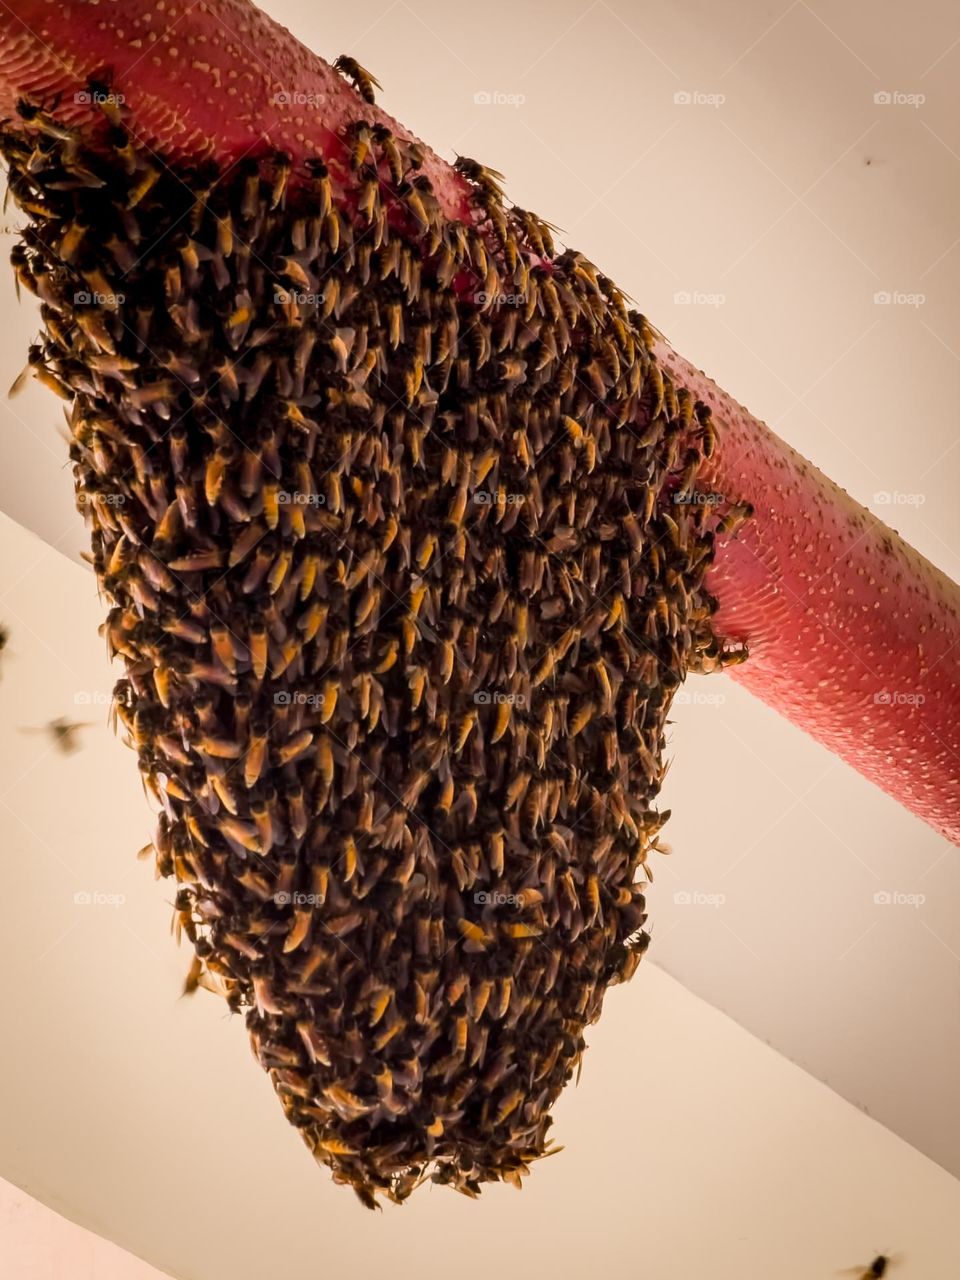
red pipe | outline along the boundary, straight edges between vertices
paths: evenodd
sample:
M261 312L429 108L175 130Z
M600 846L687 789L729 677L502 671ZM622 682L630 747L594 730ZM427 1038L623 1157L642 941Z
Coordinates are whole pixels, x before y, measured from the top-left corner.
M678 354L663 345L657 354L674 377L713 409L720 441L708 472L697 478L699 488L752 502L756 515L731 539L721 539L708 583L720 603L714 623L725 638L748 641L750 660L729 670L740 684L806 731L954 843L960 844L960 588L880 521Z
M698 489L753 503L756 516L732 539L721 539L709 585L721 603L715 620L722 635L749 643L750 661L734 669L736 680L811 734L956 844L960 839L960 590L889 529L664 344L658 352L665 368L714 410L718 441L709 472L698 479ZM184 9L174 0L158 0L150 7L134 0L18 0L17 13L0 7L0 116L12 116L18 96L27 95L67 121L87 125L103 117L86 92L92 76L122 98L128 126L168 163L213 157L223 166L249 153L280 148L297 161L319 153L335 166L344 149L337 132L356 118L383 123L402 138L413 136L350 88L342 77L246 0L206 0ZM447 216L466 219L468 186L451 167L425 147L424 169Z

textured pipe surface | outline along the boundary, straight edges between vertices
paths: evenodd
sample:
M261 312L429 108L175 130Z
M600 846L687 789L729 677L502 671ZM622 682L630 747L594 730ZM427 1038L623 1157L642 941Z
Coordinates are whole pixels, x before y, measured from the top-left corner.
M748 529L722 547L710 580L721 602L718 624L751 643L751 661L735 671L737 679L955 842L960 841L957 782L960 753L960 681L958 652L960 595L956 586L674 352L662 350L663 363L714 407L719 439L712 472L716 488L750 497L758 513ZM376 108L363 103L341 77L246 0L219 0L184 10L117 0L104 4L26 0L1 10L0 114L10 116L20 93L59 99L63 119L92 121L95 111L72 96L109 69L142 144L172 160L212 155L225 162L251 151L282 145L295 157L319 153L334 161L342 148L335 131L358 113L411 136ZM425 148L424 166L444 213L463 217L468 187L450 167Z
M720 442L715 456L698 477L698 488L733 495L754 505L755 515L732 540L720 541L708 582L721 604L714 620L720 635L749 642L750 661L730 669L735 679L842 758L955 843L960 843L960 588L874 516L675 352L661 345L658 352L665 368L711 407Z
M98 111L86 92L90 78L99 78L122 94L129 124L142 147L154 151L171 163L215 158L223 168L246 155L280 147L296 160L318 154L329 160L343 154L339 131L357 117L385 125L401 139L413 136L377 106L362 101L335 70L247 0L226 0L182 6L138 0L55 0L19 0L15 7L0 7L0 117L12 117L19 95L27 93L49 103L59 95L57 117L76 125L98 121ZM446 215L466 217L469 188L448 165L425 146L423 168Z

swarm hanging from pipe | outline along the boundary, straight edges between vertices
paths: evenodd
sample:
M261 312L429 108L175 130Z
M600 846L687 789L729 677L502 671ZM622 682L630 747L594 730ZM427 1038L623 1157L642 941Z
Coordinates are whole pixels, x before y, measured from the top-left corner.
M36 374L71 403L72 459L100 583L113 605L104 628L110 650L126 661L116 705L160 809L157 869L177 879L177 913L210 980L246 1018L256 1054L309 1148L371 1206L379 1192L400 1201L427 1175L472 1196L487 1179L518 1180L548 1145L549 1109L576 1068L607 985L630 977L646 945L642 868L666 815L656 812L667 709L685 673L724 661L703 580L712 556L714 507L687 500L713 439L708 410L660 369L649 325L581 254L555 252L546 223L504 203L496 175L468 161L459 166L474 184L471 222L450 221L433 196L418 147L358 118L343 130L344 172L314 160L293 186L288 156L266 153L233 167L160 168L110 107L96 148L52 120L40 103L23 102L0 138L14 197L30 222L13 258L19 281L40 297L45 332L30 354Z

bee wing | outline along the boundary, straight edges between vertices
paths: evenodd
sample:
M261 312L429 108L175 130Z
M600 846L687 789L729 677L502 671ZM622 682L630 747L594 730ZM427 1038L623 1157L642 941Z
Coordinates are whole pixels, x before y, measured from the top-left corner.
M57 734L61 736L65 739L73 740L73 736L77 731L88 727L92 727L92 722L65 722L61 720L56 722L55 727L51 726Z
M202 961L199 957L195 957L191 965L184 982L181 994L183 996L194 994L200 985L204 971Z
M372 85L378 89L382 90L382 86L378 79L366 68L357 63L357 69L361 75L367 79Z
M16 397L22 392L28 381L31 375L32 367L28 362L17 376L8 391L7 396L11 399Z
M226 995L226 987L221 978L205 970L200 976L198 980L198 985L205 990L222 997Z

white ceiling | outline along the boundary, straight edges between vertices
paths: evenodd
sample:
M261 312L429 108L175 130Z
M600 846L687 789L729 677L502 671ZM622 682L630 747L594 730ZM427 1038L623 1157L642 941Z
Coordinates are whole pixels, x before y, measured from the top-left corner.
M0 1273L16 1280L48 1280L53 1276L69 1276L71 1280L165 1280L160 1272L109 1242L75 1225L10 1183L0 1179Z
M929 3L905 13L892 3L740 0L735 8L694 0L532 4L370 0L362 9L270 0L269 10L324 56L351 51L384 82L383 105L446 155L468 153L507 173L510 197L566 228L566 239L615 277L679 349L955 579L960 578L958 482L960 377L960 114L957 110L960 25L954 6ZM667 836L675 853L655 867L652 958L675 977L952 1172L960 1175L960 935L960 872L956 850L724 677L689 682L687 704L676 706ZM34 816L47 843L68 853L91 823L110 838L97 874L137 894L145 917L136 949L171 991L185 962L166 942L165 886L152 886L128 855L150 835L133 762L117 744L109 758L83 753L69 761L70 773L37 773L49 789ZM35 388L0 405L0 508L74 559L83 544L53 398ZM64 1013L57 970L29 968L18 998L54 1002L70 1044L83 1039L85 987L116 984L118 1060L165 1054L164 1018L147 1042L126 1042L125 1019L146 1035L131 974L101 971L80 945L70 969L72 1000ZM38 639L14 630L13 657L41 643L62 656L95 643L93 610L64 616L53 600ZM64 711L65 689L20 688L12 660L0 687L4 724L38 722ZM4 276L0 296L7 340L0 351L0 383L18 373L36 320ZM184 1184L200 1192L189 1149L200 1124L204 1141L224 1140L212 1120L193 1114L194 1085L170 1074L161 1084L181 1106ZM194 1019L198 1061L221 1032L216 1016L182 1006L168 1016ZM35 740L5 733L8 777L27 771ZM75 1140L110 1122L110 1091L95 1109L70 1121ZM96 826L131 779L141 808L122 802L123 828ZM628 995L636 1016L661 979L642 969ZM136 1065L109 1082L135 1114ZM258 1177L253 1149L234 1132L230 1157ZM279 1123L269 1097L251 1124L257 1141ZM5 797L4 831L23 822L18 784ZM921 106L874 103L878 91L926 96ZM874 303L881 291L925 297L921 305ZM636 1106L645 1107L643 1056L633 1064ZM883 893L924 896L921 905L874 902ZM720 105L674 102L676 93L725 98ZM519 105L474 102L484 93L524 99ZM674 301L681 294L721 296L718 305ZM45 871L52 896L61 891L55 859ZM63 1120L35 1098L43 1126ZM884 503L883 494L914 495L911 502ZM86 1045L91 1070L104 1046ZM217 1105L210 1081L203 1106Z

